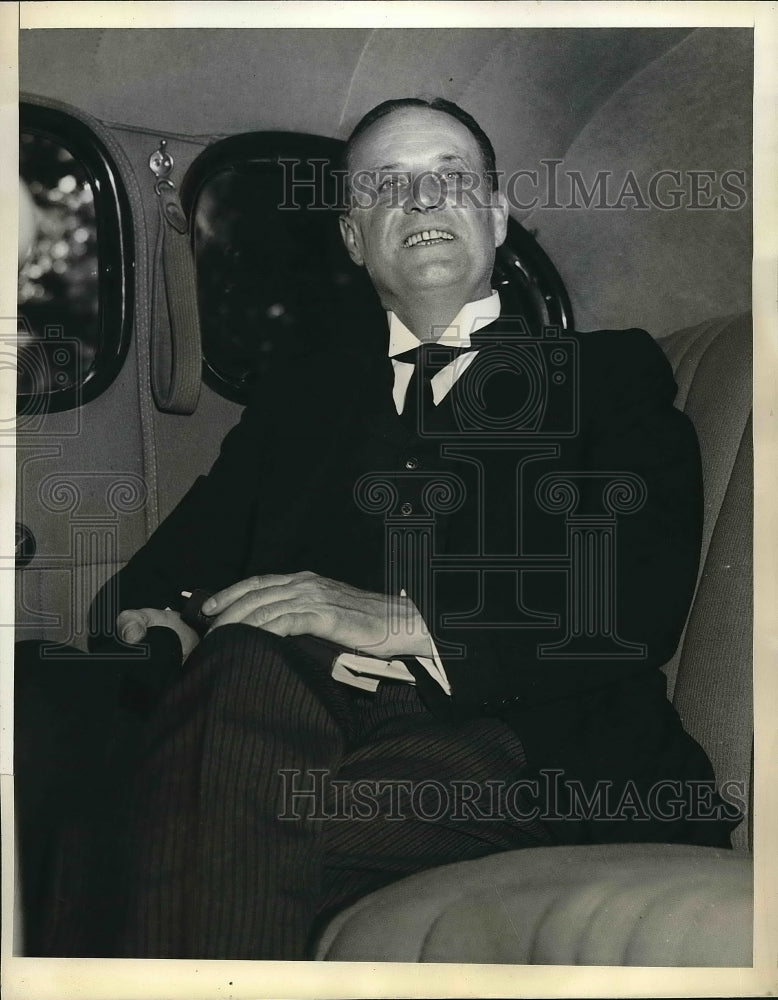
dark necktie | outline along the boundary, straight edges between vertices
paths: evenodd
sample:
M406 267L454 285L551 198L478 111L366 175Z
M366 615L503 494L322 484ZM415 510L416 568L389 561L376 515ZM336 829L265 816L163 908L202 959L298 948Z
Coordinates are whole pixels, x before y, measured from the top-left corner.
M419 415L431 411L434 404L431 382L433 377L461 354L473 350L473 347L461 348L433 343L422 343L416 348L395 356L393 360L414 364L414 370L407 388L403 410L400 419L409 431L418 433L420 426Z

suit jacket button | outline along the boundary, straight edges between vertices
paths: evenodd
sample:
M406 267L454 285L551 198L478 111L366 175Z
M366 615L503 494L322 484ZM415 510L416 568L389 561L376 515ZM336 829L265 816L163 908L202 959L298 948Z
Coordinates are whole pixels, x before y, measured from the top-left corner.
M413 512L413 506L410 502L405 502L400 506L400 511L403 516L410 516Z
M405 462L405 468L409 470L414 470L418 469L420 463L417 457L409 457Z

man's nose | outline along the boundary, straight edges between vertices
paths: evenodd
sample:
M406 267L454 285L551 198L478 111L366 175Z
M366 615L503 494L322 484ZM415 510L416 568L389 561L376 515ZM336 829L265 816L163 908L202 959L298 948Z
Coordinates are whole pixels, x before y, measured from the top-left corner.
M409 214L415 211L428 211L442 207L446 199L443 179L440 175L429 171L415 175L412 179L403 207L405 213Z

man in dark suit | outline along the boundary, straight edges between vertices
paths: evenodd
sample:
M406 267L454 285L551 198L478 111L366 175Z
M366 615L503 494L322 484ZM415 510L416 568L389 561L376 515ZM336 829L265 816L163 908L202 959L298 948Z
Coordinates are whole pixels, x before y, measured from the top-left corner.
M407 100L382 104L361 120L346 147L352 201L340 224L349 255L367 271L389 316L389 348L365 360L343 355L301 363L254 399L225 441L218 461L98 600L96 615L117 619L124 643L149 643L160 693L145 730L108 894L94 912L108 914L105 953L150 957L303 958L328 915L379 886L423 868L512 848L577 841L650 840L727 844L732 818L712 791L712 768L665 698L661 666L675 651L695 584L702 518L699 456L692 426L672 405L675 383L660 349L641 331L536 336L519 317L504 316L490 283L496 247L506 239L507 205L496 183L492 144L469 115L447 102ZM203 609L212 626L203 639L172 610L181 593L200 588L214 593ZM710 786L704 803L689 796L701 784Z

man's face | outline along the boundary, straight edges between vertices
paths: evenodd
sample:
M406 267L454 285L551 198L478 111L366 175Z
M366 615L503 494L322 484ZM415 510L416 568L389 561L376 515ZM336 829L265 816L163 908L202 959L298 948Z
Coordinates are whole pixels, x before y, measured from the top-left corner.
M495 248L505 240L508 208L503 197L490 192L479 147L473 135L461 122L445 113L421 107L402 108L375 122L356 142L348 165L353 194L351 208L341 219L341 231L352 261L366 268L386 309L403 301L430 291L452 289L464 303L489 295ZM475 177L481 183L471 194L465 188L473 186Z

